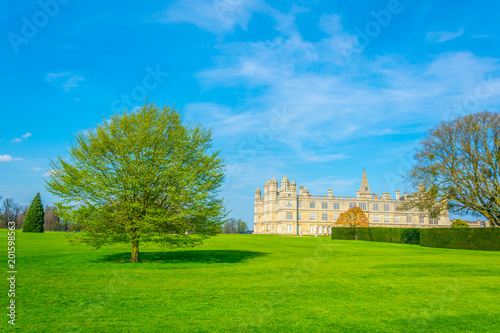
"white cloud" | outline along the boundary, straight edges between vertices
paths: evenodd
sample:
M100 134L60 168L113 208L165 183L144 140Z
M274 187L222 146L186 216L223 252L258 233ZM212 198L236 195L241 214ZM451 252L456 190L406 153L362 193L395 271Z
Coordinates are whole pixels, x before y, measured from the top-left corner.
M28 132L28 133L25 134L20 137L22 138L15 138L11 140L11 142L16 143L21 142L23 138L24 139L29 138L32 134Z
M80 82L85 80L83 77L73 74L69 72L62 72L60 73L49 73L46 77L46 81L57 86L61 86L65 92L69 92L74 89L78 87Z
M22 161L23 159L24 158L15 157L11 157L13 156L9 155L5 154L7 155L0 155L0 162L5 162L18 161Z
M436 43L440 43L460 37L464 32L464 28L460 28L457 32L449 32L443 31L433 32L429 32L426 37L428 42Z
M264 3L259 0L182 0L175 3L165 11L157 14L156 21L174 23L192 23L205 30L216 33L220 33L233 30L235 26L239 26L245 30L252 15L252 12L266 7Z
M41 171L42 169L38 167L32 167L31 170L36 171Z

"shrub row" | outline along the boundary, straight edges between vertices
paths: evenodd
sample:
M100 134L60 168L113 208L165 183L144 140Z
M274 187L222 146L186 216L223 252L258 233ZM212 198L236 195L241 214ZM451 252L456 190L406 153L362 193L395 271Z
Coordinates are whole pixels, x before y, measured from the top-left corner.
M500 228L435 228L431 229L421 229L420 246L458 249L485 250L496 251L500 251Z
M336 228L331 228L332 238L333 239L343 239L352 240L356 239L356 229L358 228L352 227L340 227Z
M364 227L360 227L356 228L352 227L345 228L340 226L339 228L332 228L332 239L344 239L353 240L355 239L368 241L417 244L428 247L481 250L485 250L500 251L500 228L433 228L429 229L407 228Z

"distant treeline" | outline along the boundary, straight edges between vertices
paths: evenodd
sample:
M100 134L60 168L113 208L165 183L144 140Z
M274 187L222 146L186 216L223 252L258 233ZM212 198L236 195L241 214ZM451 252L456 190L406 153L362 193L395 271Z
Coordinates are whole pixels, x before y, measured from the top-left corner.
M22 229L27 211L30 206L17 204L14 199L10 198L4 199L0 195L0 228L7 228L7 222L14 221L16 224L16 229ZM60 219L54 206L45 206L44 211L44 231L79 231L79 228L73 223L66 222Z

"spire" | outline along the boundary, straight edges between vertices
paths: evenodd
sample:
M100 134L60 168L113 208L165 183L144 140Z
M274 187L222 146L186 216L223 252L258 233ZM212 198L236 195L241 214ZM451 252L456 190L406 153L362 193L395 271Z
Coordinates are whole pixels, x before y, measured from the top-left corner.
M361 181L360 193L363 194L368 194L372 193L370 191L368 182L365 170L363 170L362 183Z

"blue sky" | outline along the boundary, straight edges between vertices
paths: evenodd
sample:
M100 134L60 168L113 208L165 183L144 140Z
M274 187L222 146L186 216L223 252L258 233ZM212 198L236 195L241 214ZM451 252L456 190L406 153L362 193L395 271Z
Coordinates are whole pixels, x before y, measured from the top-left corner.
M274 175L279 181L284 173L314 194L323 195L331 187L335 195L355 195L365 167L372 192L410 191L401 181L401 176L411 166L413 152L430 127L456 116L484 110L498 111L500 103L500 26L497 22L500 3L492 1L303 1L217 0L151 1L25 1L1 2L1 91L3 96L2 127L0 134L0 196L13 198L21 204L28 204L38 191L46 205L58 200L45 191L43 177L49 172L49 158L64 157L75 132L93 127L115 112L141 105L146 95L159 104L177 105L187 119L213 128L215 147L222 148L226 158L228 176L222 192L234 217L240 217L253 224L253 191Z

